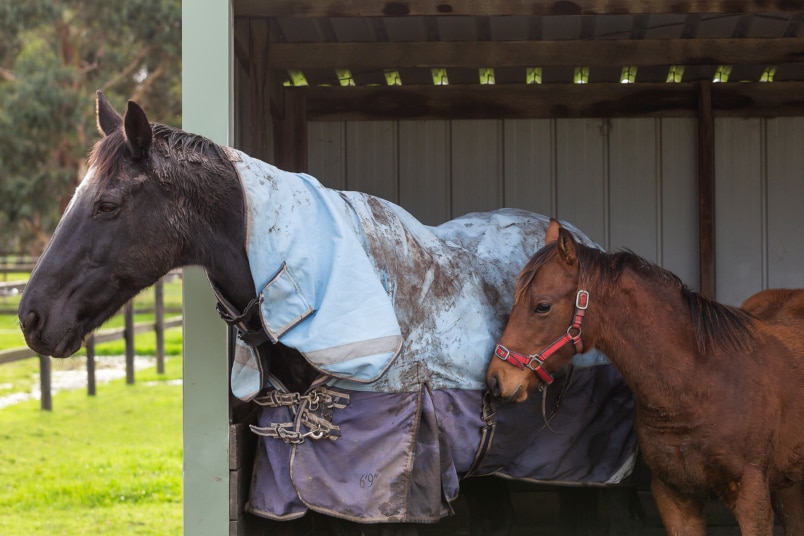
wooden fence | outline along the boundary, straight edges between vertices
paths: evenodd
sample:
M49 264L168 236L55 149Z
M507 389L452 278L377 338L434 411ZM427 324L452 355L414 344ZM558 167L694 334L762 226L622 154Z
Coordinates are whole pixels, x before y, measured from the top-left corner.
M9 273L14 273L21 272L30 273L35 265L36 257L17 255L4 255L0 254L0 281L5 282Z
M95 369L95 345L121 339L125 339L125 360L126 382L132 385L135 381L134 365L135 353L134 338L136 334L154 331L156 336L156 351L157 373L164 373L164 360L165 354L164 333L166 329L182 326L183 316L165 319L163 281L161 280L154 285L154 322L134 322L134 307L132 301L124 306L124 327L97 330L85 340L87 376L87 395L95 396L96 392ZM25 347L0 351L0 365L26 359L39 358L40 371L41 409L52 411L51 367L51 357L35 354L31 349ZM21 293L25 283L13 282L15 283L0 283L7 290L14 288ZM27 271L14 269L13 271Z

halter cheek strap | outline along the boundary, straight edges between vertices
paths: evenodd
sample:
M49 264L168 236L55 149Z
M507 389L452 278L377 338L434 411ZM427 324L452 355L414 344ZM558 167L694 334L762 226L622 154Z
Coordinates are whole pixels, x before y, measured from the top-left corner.
M554 341L540 352L528 356L511 351L503 345L498 343L495 348L494 355L498 358L517 367L523 371L526 367L536 373L543 382L550 385L553 381L553 377L543 368L544 363L563 346L571 341L577 353L583 353L583 344L581 340L581 324L589 302L589 292L585 290L578 290L576 297L576 305L572 323L568 328L565 334Z

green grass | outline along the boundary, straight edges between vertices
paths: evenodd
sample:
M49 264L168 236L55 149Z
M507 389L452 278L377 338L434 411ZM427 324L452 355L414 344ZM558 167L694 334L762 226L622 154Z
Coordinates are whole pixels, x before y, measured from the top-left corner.
M181 358L169 357L166 361L166 374L158 376L153 368L136 371L136 384L127 387L122 379L97 386L97 397L87 397L85 389L53 394L53 412L42 412L36 399L0 409L0 536L27 535L162 535L181 534L182 514L181 386L168 384L166 380L181 378ZM17 392L29 392L39 370L39 359L29 359L0 366L0 397ZM0 314L0 350L25 346L15 314ZM182 349L182 329L175 328L165 331L165 348L168 356L180 356ZM181 307L181 282L180 278L164 285L166 308ZM52 360L52 371L86 369L83 349L77 356L62 360ZM136 355L154 355L156 334L149 332L135 336ZM125 351L124 340L96 345L96 355L122 355ZM135 310L153 307L154 292L148 289L135 298ZM19 296L0 297L0 310L15 310L19 301ZM100 329L123 326L123 315L116 315ZM135 314L135 322L153 321L153 314ZM167 318L179 313L169 312Z
M29 272L5 272L0 275L0 282L9 282L23 280L28 280Z
M0 365L0 396L5 396L19 392L30 392L30 388L35 375L39 373L39 359L28 359L21 361ZM67 366L75 367L79 360L74 360L69 366L67 362L54 362L53 368ZM85 367L85 360L80 361Z
M164 331L165 349L165 355L180 355L182 351L182 328L178 327L169 329ZM135 355L155 355L156 343L156 336L154 332L148 332L135 335ZM97 345L95 349L95 355L125 355L125 341L122 339L119 340ZM75 356L86 356L85 350L83 348ZM135 315L135 322L143 321L136 318L140 315ZM152 318L147 318L143 320L152 320Z
M38 401L34 400L0 409L0 534L10 536L56 535L60 536L133 534L138 535L181 535L182 511L182 489L181 386L168 384L165 380L181 378L181 358L166 359L166 374L158 376L153 369L138 371L136 383L130 386L120 380L99 386L97 397L89 397L82 390L54 394L52 412L41 412Z

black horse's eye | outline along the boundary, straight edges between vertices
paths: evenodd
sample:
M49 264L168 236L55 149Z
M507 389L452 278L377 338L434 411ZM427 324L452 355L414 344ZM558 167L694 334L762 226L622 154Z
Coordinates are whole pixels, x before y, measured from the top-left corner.
M118 207L115 203L107 202L100 202L97 206L96 210L98 214L103 214L108 215L113 213L117 211Z
M543 314L549 312L551 308L551 304L544 302L540 302L542 303L537 304L534 309L534 313L539 314Z

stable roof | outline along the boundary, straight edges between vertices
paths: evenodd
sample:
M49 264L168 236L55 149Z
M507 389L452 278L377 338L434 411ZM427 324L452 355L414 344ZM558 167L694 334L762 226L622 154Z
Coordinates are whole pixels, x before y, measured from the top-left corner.
M256 67L272 74L272 83L307 87L307 120L415 118L594 117L695 114L698 106L696 81L724 82L712 91L714 113L728 115L789 115L801 113L800 82L804 81L804 31L801 1L732 1L600 0L541 2L426 1L374 2L365 0L291 1L234 0L235 56L246 72ZM352 87L348 93L334 89Z

